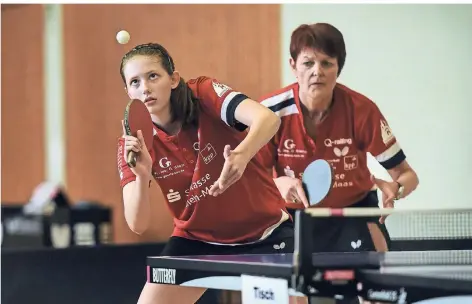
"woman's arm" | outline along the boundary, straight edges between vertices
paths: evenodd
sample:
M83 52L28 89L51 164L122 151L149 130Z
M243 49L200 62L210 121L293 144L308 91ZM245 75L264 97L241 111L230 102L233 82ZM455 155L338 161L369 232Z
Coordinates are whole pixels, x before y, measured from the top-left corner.
M249 127L248 133L244 140L234 149L234 152L239 152L246 156L248 160L252 159L257 152L265 145L266 145L279 129L281 122L280 118L269 109L258 103L250 99L246 99L238 105L235 111L235 119Z
M130 182L124 186L122 191L124 204L124 213L125 219L130 229L137 234L141 234L145 232L149 226L150 218L149 186L149 179L140 177L137 176L135 181Z
M419 183L418 177L415 171L411 167L405 159L398 165L388 170L389 175L391 176L393 180L403 186L404 188L399 198L403 198L406 197L414 191L417 187Z
M124 135L124 149L119 149L119 153L123 153L118 156L119 161L120 171L123 175L122 179L124 178L127 182L123 187L122 193L123 197L125 219L130 229L137 234L141 234L145 232L149 226L150 220L150 211L149 190L150 182L152 179L152 160L143 137L142 132L138 131L137 138L135 137ZM123 160L125 156L132 150L140 154L134 168L128 167Z
M211 187L209 191L210 195L216 196L222 193L233 184L240 179L244 172L246 167L249 162L263 146L267 144L276 133L280 126L280 118L267 108L250 99L245 99L239 104L235 110L234 116L237 121L249 127L249 130L243 140L235 147L226 146L223 152L225 163L220 176Z

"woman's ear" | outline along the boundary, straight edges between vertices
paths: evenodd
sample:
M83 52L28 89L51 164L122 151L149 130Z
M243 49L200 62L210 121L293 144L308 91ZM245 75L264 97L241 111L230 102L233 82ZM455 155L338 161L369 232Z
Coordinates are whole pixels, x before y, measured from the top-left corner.
M129 98L131 98L131 97L128 91L126 86L125 85L124 89Z
M296 76L296 63L294 59L292 57L291 59L290 57L289 62L291 69L292 73Z
M172 89L178 88L176 87L179 85L180 81L180 75L178 71L174 71L171 77L172 81L171 85Z

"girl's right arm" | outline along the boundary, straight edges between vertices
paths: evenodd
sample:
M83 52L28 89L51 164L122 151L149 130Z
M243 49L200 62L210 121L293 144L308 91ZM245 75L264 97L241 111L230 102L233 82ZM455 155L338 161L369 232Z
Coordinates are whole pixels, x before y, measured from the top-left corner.
M122 191L124 206L124 213L125 219L130 229L137 234L141 234L145 232L149 226L150 218L149 186L149 178L136 176L136 180L130 182L124 186Z
M137 234L142 234L148 229L150 221L150 211L149 186L152 179L152 160L143 138L142 133L138 131L137 137L124 135L121 141L118 153L118 165L120 173L121 182L123 186L122 191L124 206L124 213L125 219L130 229ZM139 153L135 168L130 168L125 161L126 157L131 150Z

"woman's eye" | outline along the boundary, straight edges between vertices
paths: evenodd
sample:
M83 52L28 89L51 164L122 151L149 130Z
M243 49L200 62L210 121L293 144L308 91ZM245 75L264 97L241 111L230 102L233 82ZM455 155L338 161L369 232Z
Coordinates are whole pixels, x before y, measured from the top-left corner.
M324 67L330 67L334 64L332 63L327 61L323 61L322 64Z

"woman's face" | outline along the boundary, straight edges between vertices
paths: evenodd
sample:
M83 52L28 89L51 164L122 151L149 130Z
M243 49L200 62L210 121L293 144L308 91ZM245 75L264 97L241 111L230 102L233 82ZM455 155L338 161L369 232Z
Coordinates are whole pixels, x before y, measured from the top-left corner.
M339 69L338 65L337 58L330 57L323 52L309 48L304 48L297 57L296 63L291 57L290 62L293 72L299 84L300 90L300 94L306 96L311 99L316 99L330 96L336 84Z
M130 99L137 99L143 101L151 114L158 116L162 111L170 109L170 98L172 89L176 88L180 79L178 73L174 72L173 75L169 75L162 65L160 56L144 55L136 55L127 60L123 68L123 73L125 77L126 85L126 90Z

